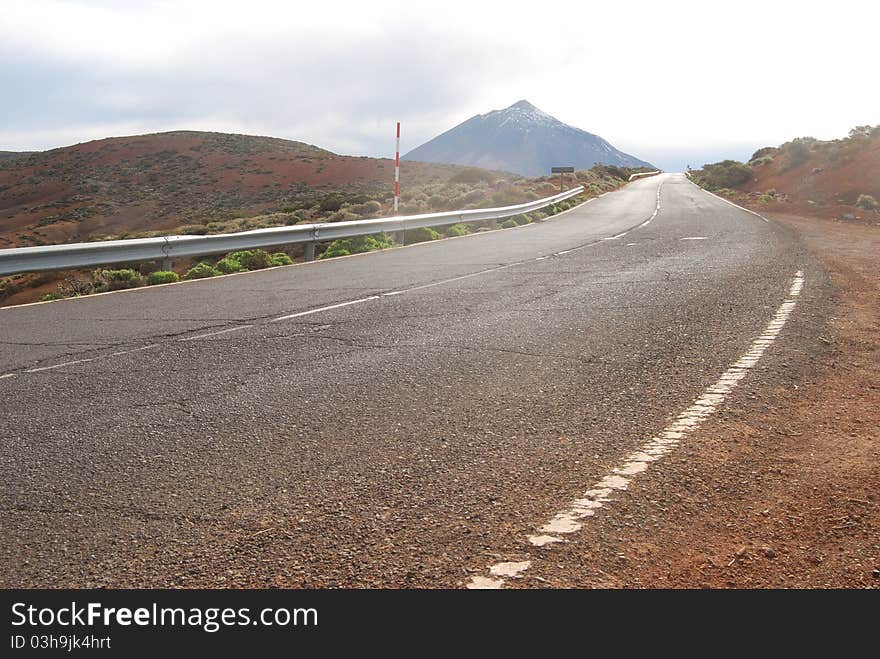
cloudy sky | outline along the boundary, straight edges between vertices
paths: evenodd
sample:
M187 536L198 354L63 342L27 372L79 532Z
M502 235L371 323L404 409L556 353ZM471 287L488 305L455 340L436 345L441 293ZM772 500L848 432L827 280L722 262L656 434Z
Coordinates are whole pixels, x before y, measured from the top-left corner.
M270 135L309 142L348 155L393 156L394 121L403 123L402 151L406 151L475 114L501 108L523 98L568 123L602 136L618 147L671 171L727 157L744 159L757 147L807 135L823 139L843 136L855 125L880 123L877 41L880 10L877 2L669 2L570 3L371 1L350 2L246 1L0 0L0 151L45 149L110 136L188 129Z

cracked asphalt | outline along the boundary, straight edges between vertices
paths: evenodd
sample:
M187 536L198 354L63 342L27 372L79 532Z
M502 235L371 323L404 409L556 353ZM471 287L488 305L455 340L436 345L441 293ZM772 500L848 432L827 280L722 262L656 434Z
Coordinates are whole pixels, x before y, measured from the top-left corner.
M365 255L163 287L0 310L0 383L0 534L0 585L7 587L460 587L490 563L523 557L525 536L686 407L746 349L784 299L795 270L807 277L798 314L820 314L828 279L786 228L743 212L699 190L679 174L644 179L543 223ZM808 368L809 356L798 349L798 336L812 327L796 318L743 387L755 386L781 360ZM372 296L376 299L277 322L276 318ZM580 562L574 560L566 583L577 585ZM661 210L650 224L640 226L653 214L660 184ZM662 477L662 462L644 478Z

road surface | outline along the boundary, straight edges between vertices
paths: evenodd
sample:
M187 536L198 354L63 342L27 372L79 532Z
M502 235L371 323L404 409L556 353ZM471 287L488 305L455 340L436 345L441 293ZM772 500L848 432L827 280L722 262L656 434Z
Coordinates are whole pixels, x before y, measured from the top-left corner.
M797 306L738 387L747 392L766 370L797 357L798 311L815 302L823 275L787 230L705 193L679 174L642 179L543 223L375 253L189 283L0 310L0 481L3 587L244 587L462 587L512 571L524 586L554 585L552 575L521 566L558 550L532 541L543 525L680 416L768 331L800 272ZM637 477L663 479L662 458ZM563 539L570 549L577 540L576 531ZM611 502L595 514L615 515ZM576 570L565 583L579 583Z

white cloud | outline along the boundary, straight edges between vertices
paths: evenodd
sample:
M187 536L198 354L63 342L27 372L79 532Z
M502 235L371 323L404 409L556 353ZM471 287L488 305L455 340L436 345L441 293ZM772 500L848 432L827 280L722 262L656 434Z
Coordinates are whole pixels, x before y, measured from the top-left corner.
M644 158L650 153L719 153L753 144L776 143L807 133L823 139L843 135L853 124L880 123L874 34L880 13L875 4L845 1L822 6L743 2L737 4L630 2L596 7L582 1L526 8L507 2L364 2L304 3L252 1L131 2L115 1L14 0L5 3L0 30L0 57L9 64L0 71L4 100L0 112L0 149L44 148L101 136L100 130L129 127L140 132L184 128L235 130L299 139L345 153L389 154L394 121L404 122L404 151L471 116L525 98L564 121L599 134L621 148Z

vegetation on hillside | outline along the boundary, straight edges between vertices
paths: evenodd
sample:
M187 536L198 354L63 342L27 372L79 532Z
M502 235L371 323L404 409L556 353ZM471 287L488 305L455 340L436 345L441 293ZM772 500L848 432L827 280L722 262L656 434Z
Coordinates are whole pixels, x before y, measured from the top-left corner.
M333 222L371 218L391 215L392 198L389 185L385 182L381 185L356 184L331 187L290 185L282 206L271 213L223 218L214 215L167 230L135 231L91 235L92 240L101 240L159 236L168 234L205 235L306 223ZM526 179L515 175L459 166L440 166L429 176L422 176L401 190L400 214L417 214L462 209L515 205L555 194L558 190L558 177L551 176ZM33 286L41 286L44 292L48 281L57 280L61 296L80 295L121 286L118 282L98 281L94 274L87 276L77 275L77 285L72 285L70 276L48 273L44 275L22 275L0 280L0 302ZM637 170L610 166L597 166L589 170L580 170L566 177L567 187L583 184L589 197L620 187ZM241 262L241 254L235 252L215 261L192 264L180 261L178 273L185 280L267 267L268 263ZM391 247L390 237L380 237L339 241L318 252L321 258ZM463 234L481 228L498 228L498 223L490 221L471 225L461 224L439 229L407 231L405 244ZM211 136L211 149L236 153L240 145L235 136ZM158 277L149 282L150 269L142 264L130 267L122 264L114 270L135 269L142 278L130 281L129 286L157 283ZM510 221L518 224L540 220L552 213L568 207L566 202L554 208L530 213ZM303 149L314 157L321 157L315 147L281 141L291 153L302 153L296 149ZM101 144L89 158L108 159L107 144ZM299 247L294 247L284 257L290 261L301 253ZM241 149L248 154L256 148L252 144ZM0 200L9 189L0 185ZM418 169L418 163L406 163L407 168ZM27 295L18 295L16 302L26 301ZM207 148L201 141L191 148ZM193 134L202 139L204 134Z
M689 172L692 180L707 189L743 203L769 207L776 210L821 215L843 219L859 219L858 211L880 212L880 206L876 200L880 193L880 126L863 125L853 128L846 138L824 141L809 137L798 137L779 146L769 146L756 150L747 163L730 160L705 165L700 169Z

